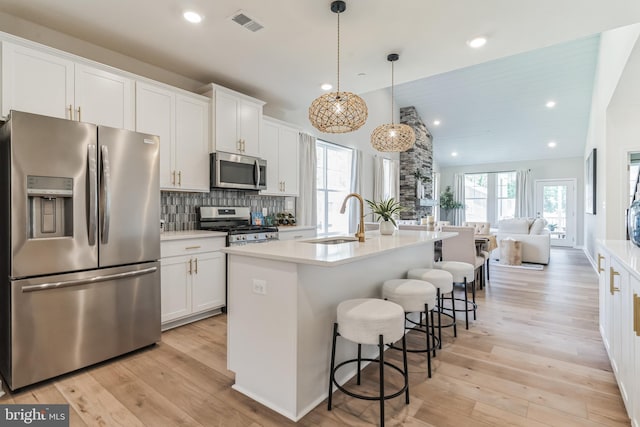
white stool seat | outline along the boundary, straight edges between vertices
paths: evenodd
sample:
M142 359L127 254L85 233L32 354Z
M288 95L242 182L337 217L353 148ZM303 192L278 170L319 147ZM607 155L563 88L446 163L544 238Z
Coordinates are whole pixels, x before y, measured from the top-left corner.
M475 266L471 264L462 262L454 261L443 261L434 264L436 268L441 269L447 271L452 274L454 283L464 283L466 277L466 282L470 283L474 281L475 273Z
M379 335L382 335L386 343L397 342L405 333L405 313L402 307L394 302L371 298L344 300L337 306L337 314L338 332L344 338L359 344L379 345Z
M425 310L425 304L428 304L429 309L433 309L436 305L436 289L433 284L423 280L407 279L392 279L384 282L382 289L382 297L398 304L403 308L405 312L421 312Z
M449 294L453 289L453 277L451 273L445 270L439 269L418 268L409 270L407 274L407 279L412 279L423 280L432 283L436 288L440 290L440 295Z

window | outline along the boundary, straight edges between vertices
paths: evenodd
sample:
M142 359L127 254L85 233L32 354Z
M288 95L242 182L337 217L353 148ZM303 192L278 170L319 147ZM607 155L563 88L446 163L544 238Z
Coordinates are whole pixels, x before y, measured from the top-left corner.
M393 198L398 199L396 188L397 184L397 171L395 165L392 160L383 157L383 200L388 200L386 199Z
M348 148L317 139L316 145L317 165L317 210L318 224L317 233L321 235L344 234L349 233L349 210L344 214L340 214L340 208L345 197L350 192L353 150Z
M487 221L488 214L487 210L488 192L488 174L465 174L465 220L472 222L483 222Z
M495 224L502 219L515 217L515 203L516 171L505 172L470 174L465 174L465 221L474 222L488 222Z

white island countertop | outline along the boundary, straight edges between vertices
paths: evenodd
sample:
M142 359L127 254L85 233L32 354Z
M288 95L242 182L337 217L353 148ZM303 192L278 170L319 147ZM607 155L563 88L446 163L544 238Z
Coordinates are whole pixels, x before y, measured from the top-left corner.
M184 231L167 231L160 233L160 237L161 241L177 240L188 239L200 238L215 237L227 237L227 232L221 232L205 230L186 230Z
M357 241L335 244L312 243L315 241L342 237L346 236L335 236L324 238L316 238L301 240L274 241L267 243L228 247L222 250L228 254L239 255L272 260L322 266L335 266L349 263L401 248L421 245L455 236L458 233L448 232L434 232L399 230L390 236L384 235L374 231L366 233L366 241L362 243Z

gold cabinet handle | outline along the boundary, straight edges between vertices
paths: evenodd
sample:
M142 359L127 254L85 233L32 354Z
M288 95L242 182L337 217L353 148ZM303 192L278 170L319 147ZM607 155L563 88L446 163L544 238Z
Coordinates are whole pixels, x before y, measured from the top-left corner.
M191 246L185 247L185 250L190 250L199 249L202 247L199 245L195 246Z
M243 140L239 139L237 141L237 150L240 152L242 152L242 141Z
M70 103L68 108L69 114L69 119L71 120L75 119L73 117L73 108L71 104Z
M189 275L192 275L193 271L192 267L193 267L192 263L193 261L191 258L189 261Z
M615 276L619 276L620 273L615 271L613 267L610 267L610 291L611 295L614 295L614 292L619 291L620 291L620 289L614 286L614 278Z
M601 266L601 262L604 258L605 257L598 253L598 260L597 264L598 268L598 273L603 272L604 270Z
M181 171L178 171L178 186L181 186Z
M636 335L636 336L640 337L640 296L634 293L633 298L633 307L634 327L634 331Z
M81 120L81 107L78 107L77 110L78 116L78 120L76 120L80 122Z
M198 274L198 260L199 259L195 258L195 274Z
M176 183L176 171L174 171L176 170L172 171L172 185L175 185Z

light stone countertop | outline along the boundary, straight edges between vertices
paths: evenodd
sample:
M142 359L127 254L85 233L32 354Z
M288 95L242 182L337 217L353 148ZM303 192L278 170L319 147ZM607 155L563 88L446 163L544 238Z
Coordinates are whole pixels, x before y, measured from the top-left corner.
M282 225L278 225L278 231L280 232L284 232L291 231L291 232L310 229L314 229L318 228L316 226L308 225L307 226L301 225L290 226Z
M214 237L226 237L227 233L226 232L222 232L203 230L188 230L184 231L166 231L161 233L160 236L161 241L165 241L187 239L199 238Z
M366 232L366 242L362 243L357 241L337 244L330 244L310 243L317 240L328 239L345 236L334 236L326 238L316 238L301 240L272 241L267 243L228 247L221 250L228 254L237 255L303 264L308 264L329 267L349 263L398 249L413 246L418 246L456 236L456 232L435 232L400 230L389 236L382 236L378 231Z
M601 240L600 244L609 251L611 255L618 259L622 263L628 267L630 272L640 280L640 248L634 245L631 241L625 240Z

